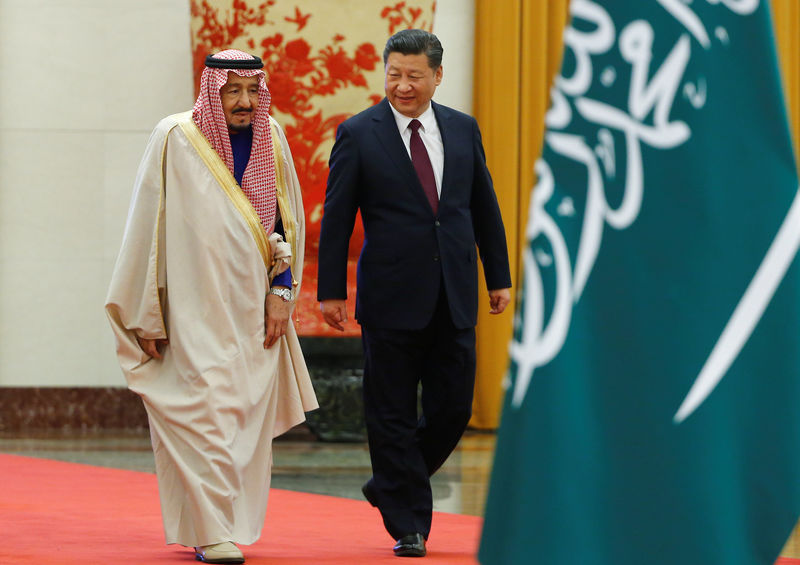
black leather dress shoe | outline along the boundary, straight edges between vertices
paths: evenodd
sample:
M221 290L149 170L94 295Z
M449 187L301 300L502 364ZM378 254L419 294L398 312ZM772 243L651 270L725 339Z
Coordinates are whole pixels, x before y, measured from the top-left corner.
M377 499L374 491L372 486L371 479L362 485L361 491L365 498L373 507L377 507Z
M426 554L426 545L424 536L420 533L414 533L402 537L397 542L393 549L396 556L405 557L424 557Z

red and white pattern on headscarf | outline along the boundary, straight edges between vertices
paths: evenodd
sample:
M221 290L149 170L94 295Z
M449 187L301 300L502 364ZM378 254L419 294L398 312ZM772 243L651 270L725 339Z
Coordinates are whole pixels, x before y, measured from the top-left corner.
M241 188L251 203L268 235L274 231L276 211L276 175L271 132L268 113L271 97L265 81L265 72L257 69L227 69L206 67L203 71L200 84L200 92L193 108L193 119L195 123L234 175L234 164L228 128L221 102L220 90L228 81L228 72L231 71L243 77L259 76L258 105L252 120L253 136L250 158L243 175ZM215 54L213 58L233 60L254 59L251 55L238 50L228 49Z

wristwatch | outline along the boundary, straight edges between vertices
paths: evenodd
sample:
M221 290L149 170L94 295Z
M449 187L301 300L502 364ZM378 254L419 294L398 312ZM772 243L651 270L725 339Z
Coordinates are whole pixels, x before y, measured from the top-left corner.
M293 300L293 294L291 288L270 288L269 293L277 296L281 297L284 301L289 302Z

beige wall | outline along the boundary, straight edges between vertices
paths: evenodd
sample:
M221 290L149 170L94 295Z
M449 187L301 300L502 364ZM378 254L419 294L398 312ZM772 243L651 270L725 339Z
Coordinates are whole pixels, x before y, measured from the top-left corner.
M438 102L450 106L467 113L472 113L475 23L475 0L438 0L434 19L434 32L442 43L444 50L442 67L444 72L442 83L437 89L434 99Z
M188 1L162 0L138 0L134 2L110 2L103 0L0 0L0 241L0 386L110 386L124 384L114 356L114 345L102 308L110 272L119 246L135 171L150 130L162 116L186 109L192 103Z
M135 172L150 131L162 116L189 109L193 101L191 71L188 0L137 0L133 3L102 0L0 0L0 217L0 386L120 386L124 383L115 359L113 340L102 309L109 278L120 242ZM435 99L468 112L471 108L472 74L473 0L439 0L435 29L445 45L446 77Z

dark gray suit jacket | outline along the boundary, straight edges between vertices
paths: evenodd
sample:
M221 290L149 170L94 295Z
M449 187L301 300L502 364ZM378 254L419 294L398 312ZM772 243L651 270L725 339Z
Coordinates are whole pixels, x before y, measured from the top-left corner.
M457 328L473 327L477 320L478 296L476 243L483 263L487 286L490 290L510 287L511 283L505 233L476 121L471 116L432 102L433 108L444 146L444 169L438 214L434 215L405 148L388 101L384 101L348 119L339 126L329 162L330 167L320 237L318 299L344 299L346 295L346 266L349 243L357 212L360 208L366 238L358 264L356 318L366 326L399 329L420 329L431 319L440 291L440 285L444 283L453 322Z

